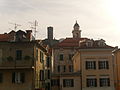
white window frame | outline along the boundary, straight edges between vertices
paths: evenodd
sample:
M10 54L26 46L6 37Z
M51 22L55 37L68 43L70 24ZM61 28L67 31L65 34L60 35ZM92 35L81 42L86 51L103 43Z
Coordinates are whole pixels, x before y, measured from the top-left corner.
M86 86L89 87L97 87L97 80L94 76L94 79L93 77L91 78L87 78L86 81ZM89 86L88 84L89 82Z
M99 65L98 64L99 68L100 69L109 69L109 61L107 60L102 60L98 61ZM108 66L107 67L107 65L108 65Z
M93 61L86 61L85 67L87 68L85 69L96 69L96 61L95 60ZM94 64L95 61L95 66Z

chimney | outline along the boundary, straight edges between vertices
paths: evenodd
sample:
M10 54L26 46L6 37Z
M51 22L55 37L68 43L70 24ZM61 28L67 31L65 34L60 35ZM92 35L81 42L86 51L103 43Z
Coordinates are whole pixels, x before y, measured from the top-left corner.
M32 30L26 30L26 37L30 42L32 39Z
M49 26L51 27L47 27L48 33L48 40L53 40L53 27Z

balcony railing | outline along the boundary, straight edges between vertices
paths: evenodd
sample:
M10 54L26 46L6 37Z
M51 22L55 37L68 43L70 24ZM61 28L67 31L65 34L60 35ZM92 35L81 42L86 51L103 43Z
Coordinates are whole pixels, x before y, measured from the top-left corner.
M7 69L16 68L32 68L34 64L33 61L33 59L26 60L22 59L20 60L12 59L14 60L2 59L0 57L0 69L5 69L9 68Z

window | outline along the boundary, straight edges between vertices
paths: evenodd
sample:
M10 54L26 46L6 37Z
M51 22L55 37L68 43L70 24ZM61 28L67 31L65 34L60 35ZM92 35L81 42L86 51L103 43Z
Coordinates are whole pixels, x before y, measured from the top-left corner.
M17 72L13 72L12 75L12 83L24 83L25 81L25 73Z
M86 44L87 47L92 47L93 43L92 41L87 41Z
M47 57L46 64L46 65L49 69L50 65L50 57Z
M100 78L100 87L103 87L110 86L110 79L108 78Z
M44 90L51 90L51 86L50 82L47 82Z
M69 60L72 60L73 54L69 54Z
M44 58L43 52L41 50L40 52L40 62L43 62Z
M62 54L59 55L59 60L63 61L64 59L64 55Z
M99 44L98 45L102 47L103 46L105 46L105 43L103 42L99 42Z
M96 69L96 62L94 61L86 61L86 69Z
M63 87L74 87L74 80L72 79L63 79Z
M67 66L63 65L63 72L66 72L66 67Z
M4 82L3 81L3 75L4 74L0 73L0 83Z
M64 65L58 65L57 68L57 72L66 72L66 66Z
M60 72L60 65L57 66L57 71Z
M95 78L87 78L87 83L86 81L87 87L97 87L97 79Z
M16 60L21 60L22 58L22 50L16 50Z
M48 78L49 80L50 78L50 70L47 70L48 74L47 72Z
M101 48L102 47L106 45L105 43L105 40L101 39L102 40L99 40L98 44Z
M69 65L69 72L73 72L73 65Z
M39 73L40 77L40 80L43 81L44 79L44 71L42 70L40 70L40 75Z
M52 79L51 81L51 85L54 86L59 86L60 84L60 80L58 79Z
M36 60L38 60L38 49L36 49Z
M99 66L99 69L109 69L109 66L108 61L100 61L98 62Z

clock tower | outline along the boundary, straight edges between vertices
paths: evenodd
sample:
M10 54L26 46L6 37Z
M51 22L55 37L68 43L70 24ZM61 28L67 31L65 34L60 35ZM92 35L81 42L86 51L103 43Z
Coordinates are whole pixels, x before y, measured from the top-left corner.
M72 34L73 34L73 38L81 38L81 32L79 24L78 25L77 20L75 24L74 23Z

